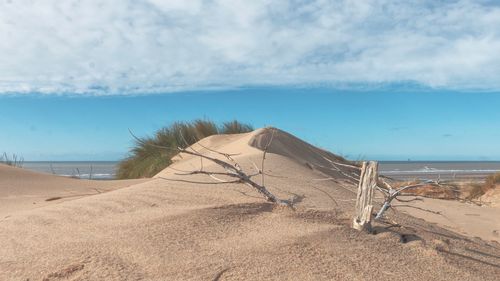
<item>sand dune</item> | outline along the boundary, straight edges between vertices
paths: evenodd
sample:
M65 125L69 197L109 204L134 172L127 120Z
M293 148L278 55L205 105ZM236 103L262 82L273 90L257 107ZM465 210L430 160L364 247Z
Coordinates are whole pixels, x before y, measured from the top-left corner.
M284 132L277 131L265 161L266 186L282 198L296 198L296 210L275 206L264 201L261 196L246 185L221 183L204 175L179 175L180 171L188 171L201 168L215 170L220 168L190 155L180 155L174 164L160 173L153 179L124 188L29 210L12 208L8 218L0 217L0 275L3 280L366 280L374 279L395 280L497 280L500 275L500 244L462 235L399 212L389 213L391 219L404 227L376 226L376 235L360 233L350 228L356 188L346 175L353 172L347 167L342 167L341 172L325 168L333 161L343 162L341 158L309 145ZM219 157L204 147L230 153L239 153L233 157L249 173L261 164L262 149L270 138L271 130L261 129L249 134L213 136L200 141L203 146L192 145L197 151ZM10 174L19 171L10 169L0 174L0 183L10 176L9 190L2 185L2 196L22 197L26 194L36 194L43 198L51 192L38 191L34 181L16 189L16 182ZM46 185L64 194L67 188L76 187L78 181L64 182L58 178L59 185Z
M483 195L481 199L485 202L490 204L491 206L500 208L500 185L496 185L496 187L495 188L490 190L484 195Z
M0 164L0 218L8 215L13 212L23 210L31 209L65 201L105 192L143 182L144 180L101 181L82 180L40 173L23 169Z

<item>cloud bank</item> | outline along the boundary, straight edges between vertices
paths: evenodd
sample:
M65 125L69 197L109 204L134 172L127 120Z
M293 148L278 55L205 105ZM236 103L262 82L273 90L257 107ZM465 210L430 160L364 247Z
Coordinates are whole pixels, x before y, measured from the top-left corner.
M316 0L304 1L298 0L108 0L4 0L0 4L0 93L115 93L132 94L236 87L256 85L307 85L321 83L393 83L410 82L432 87L492 90L500 90L500 5L492 1L429 1L350 0L338 1Z

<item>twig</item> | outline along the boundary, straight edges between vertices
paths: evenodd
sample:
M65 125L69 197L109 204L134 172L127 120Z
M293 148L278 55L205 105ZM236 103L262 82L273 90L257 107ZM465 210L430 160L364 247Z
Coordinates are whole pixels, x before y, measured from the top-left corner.
M404 191L424 186L431 185L439 187L443 187L439 182L431 181L433 180L428 180L422 183L418 183L412 184L395 189L389 184L380 178L378 183L382 183L386 186L383 188L377 186L377 189L383 193L385 197L382 207L376 215L375 219L380 219L383 215L385 211L391 207L391 203L394 199L405 202L406 201L396 198ZM415 201L413 200L407 200L406 202ZM398 206L404 206L403 204Z
M263 153L261 165L261 172L262 176L261 185L265 186L263 185L265 184L264 182L265 178L264 169L265 157L267 153L268 148L269 148L273 140L276 131L273 127L270 139L265 148Z
M239 155L242 153L233 153L235 154L227 153L220 152L218 151L205 146L199 141L196 144L200 146L205 149L210 151L221 155L224 156L229 159L235 161L230 157Z
M338 206L338 203L337 202L330 194L323 190L319 188L312 185L311 186L311 187L321 192L331 199L333 203L337 206Z
M191 146L189 151L187 148L178 147L177 152L195 156L200 157L207 160L212 162L220 166L228 172L223 175L239 178L237 181L227 182L223 183L232 183L241 182L246 184L257 190L260 193L269 201L275 203L287 206L291 206L291 203L280 199L273 194L262 184L258 184L251 179L251 176L247 175L241 168L238 163L232 164L222 160L202 154L197 151ZM216 173L203 171L199 171L191 171L192 174L205 174L207 175L214 174ZM149 144L137 137L131 132L130 132L133 137L140 143L144 145L149 145ZM172 150L172 148L151 144L156 147L165 149ZM185 180L175 180L173 179L161 178L166 180L183 181ZM197 182L203 184L215 184L213 183L209 183ZM181 137L185 140L181 134Z
M179 179L171 179L163 177L158 177L161 179L169 181L184 182L188 183L205 184L209 185L210 184L221 184L236 183L240 183L240 181L238 180L231 181L219 182L205 182L195 181Z
M406 203L408 202L419 201L423 201L423 199L418 197L415 198L407 200L402 199L398 198L396 198L394 199L400 202L404 202Z
M359 182L359 179L348 174L344 172L337 167L333 165L333 169L329 167L324 166L322 165L309 163L310 165L325 169L336 171L348 178L354 181L355 183Z
M257 172L261 173L261 171L255 163L256 162L251 161L251 162L256 170Z
M428 212L439 215L442 215L442 213L438 211L434 211L427 209L422 208L420 207L408 205L399 205L395 206L392 206L393 208L402 207L412 208L417 209Z
M213 281L219 281L221 276L227 271L230 269L228 268L224 268L226 269L223 269L217 273L213 279Z

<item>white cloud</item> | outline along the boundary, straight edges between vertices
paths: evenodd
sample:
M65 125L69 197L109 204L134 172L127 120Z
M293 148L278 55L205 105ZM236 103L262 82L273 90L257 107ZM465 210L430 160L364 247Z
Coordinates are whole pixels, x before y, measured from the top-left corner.
M297 0L103 0L8 0L0 3L0 93L25 92L60 93L136 93L163 92L250 85L281 85L319 83L395 83L410 81L433 87L493 90L500 90L500 6L493 1L390 1L350 0L338 1L316 0L305 1Z

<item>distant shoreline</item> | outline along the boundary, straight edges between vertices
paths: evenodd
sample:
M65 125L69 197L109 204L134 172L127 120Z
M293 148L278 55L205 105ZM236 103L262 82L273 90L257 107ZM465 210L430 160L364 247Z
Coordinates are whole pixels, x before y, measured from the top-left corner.
M25 161L23 164L23 168L44 173L67 177L74 177L82 179L105 180L111 180L115 179L118 161Z
M462 180L479 181L483 180L490 174L500 171L500 161L379 161L380 165L379 174L399 180L428 179L457 180L464 181ZM25 161L23 167L35 171L69 177L76 177L84 179L107 180L111 180L115 179L116 172L119 161Z
M483 180L489 175L500 171L500 161L380 161L380 174L399 180L426 179L430 179L434 180L438 179L447 180L464 180L479 181Z

